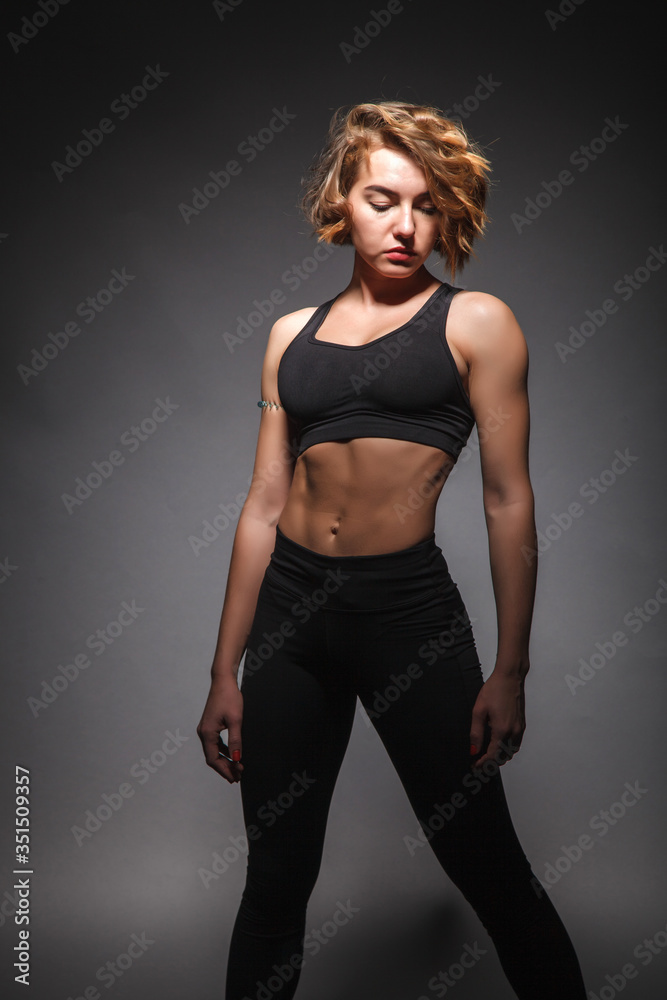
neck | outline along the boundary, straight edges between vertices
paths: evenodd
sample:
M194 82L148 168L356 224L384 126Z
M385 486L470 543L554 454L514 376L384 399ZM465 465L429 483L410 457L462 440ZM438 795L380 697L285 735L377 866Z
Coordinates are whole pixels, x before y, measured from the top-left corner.
M440 282L422 265L418 270L406 277L381 275L371 267L355 252L354 268L350 282L344 290L345 295L349 294L360 298L364 304L371 305L377 303L393 305L405 302L429 289L433 291Z

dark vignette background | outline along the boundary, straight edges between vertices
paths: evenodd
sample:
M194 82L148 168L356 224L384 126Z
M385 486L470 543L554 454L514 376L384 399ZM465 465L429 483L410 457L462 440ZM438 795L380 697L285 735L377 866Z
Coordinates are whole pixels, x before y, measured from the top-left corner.
M36 1L3 5L5 178L1 219L5 488L2 501L3 719L0 938L3 993L55 1000L80 997L221 998L228 938L245 876L239 792L205 768L195 729L205 698L238 509L251 472L258 423L259 373L272 318L265 316L236 345L228 338L278 288L285 298L274 315L325 301L347 283L352 257L348 247L297 274L316 246L296 208L300 178L321 143L334 108L370 98L426 101L447 109L473 95L481 77L493 81L490 94L463 122L494 162L490 233L457 283L497 294L515 310L531 349L531 469L543 542L528 691L528 728L522 754L502 772L523 845L571 931L594 996L659 1000L667 971L664 860L665 549L661 497L664 491L664 215L663 54L658 48L657 6L562 1L563 14L551 26L541 3L441 4L404 0L385 27L348 59L341 49L384 3L289 3L67 3L14 51L8 36L44 9ZM323 869L309 909L309 927L321 928L342 900L358 908L351 922L305 963L300 998L414 1000L436 996L427 982L476 942L487 954L456 984L456 1000L511 997L486 934L426 849L406 849L418 826L377 738L360 711L333 804ZM472 616L485 670L494 663L495 620L474 435L441 500L436 532ZM13 766L31 773L31 986L14 986ZM106 116L116 128L59 182L52 166ZM186 223L180 210L232 158L242 173ZM109 107L142 81L149 66L168 75L123 121ZM294 117L251 162L237 151L243 140L268 126L277 109ZM76 305L107 287L113 270L132 278L88 324ZM123 460L80 504L62 500L115 450ZM608 118L622 122L620 134L583 169L571 153L600 136ZM516 216L568 167L575 180L523 224ZM136 609L98 656L87 637L117 620L123 602ZM134 934L145 948L121 973L96 973L126 951ZM639 789L631 806L620 800L627 782ZM623 473L610 472L617 451L627 456ZM78 320L82 332L66 341L65 324ZM91 665L78 671L74 658L87 651ZM141 441L129 429L149 419ZM557 344L579 345L561 360ZM588 851L570 850L586 834Z

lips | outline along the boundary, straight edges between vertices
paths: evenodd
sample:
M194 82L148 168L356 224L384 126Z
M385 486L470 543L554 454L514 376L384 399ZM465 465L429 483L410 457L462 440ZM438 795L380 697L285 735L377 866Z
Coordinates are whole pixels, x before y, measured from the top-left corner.
M387 253L392 254L400 254L406 256L415 256L416 254L412 251L402 246L397 246L387 251Z

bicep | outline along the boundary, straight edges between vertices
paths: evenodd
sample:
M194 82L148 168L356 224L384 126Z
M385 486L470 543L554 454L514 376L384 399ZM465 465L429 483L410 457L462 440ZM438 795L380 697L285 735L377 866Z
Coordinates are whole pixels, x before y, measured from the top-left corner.
M529 404L527 388L528 352L525 338L511 310L496 298L476 319L469 383L471 402L477 423L480 443L480 455L485 507L524 499L532 494L528 468L529 426Z
M274 523L278 518L287 499L293 476L295 460L293 444L293 425L283 407L267 406L260 409L259 427L253 472L247 500L245 505L251 515ZM276 323L272 329L265 354L260 383L261 400L273 403L280 403L277 386L277 373L279 361L285 346L285 335L284 324Z

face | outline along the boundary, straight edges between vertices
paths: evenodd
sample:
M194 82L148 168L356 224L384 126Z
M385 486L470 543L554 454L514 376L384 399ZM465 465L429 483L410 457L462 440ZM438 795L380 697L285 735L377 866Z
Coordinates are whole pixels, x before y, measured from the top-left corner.
M432 250L439 232L439 215L428 191L425 175L420 166L404 153L387 147L379 147L370 153L369 164L362 160L355 180L348 194L347 201L352 210L351 238L356 251L366 264L383 276L407 277L415 273L425 262Z

